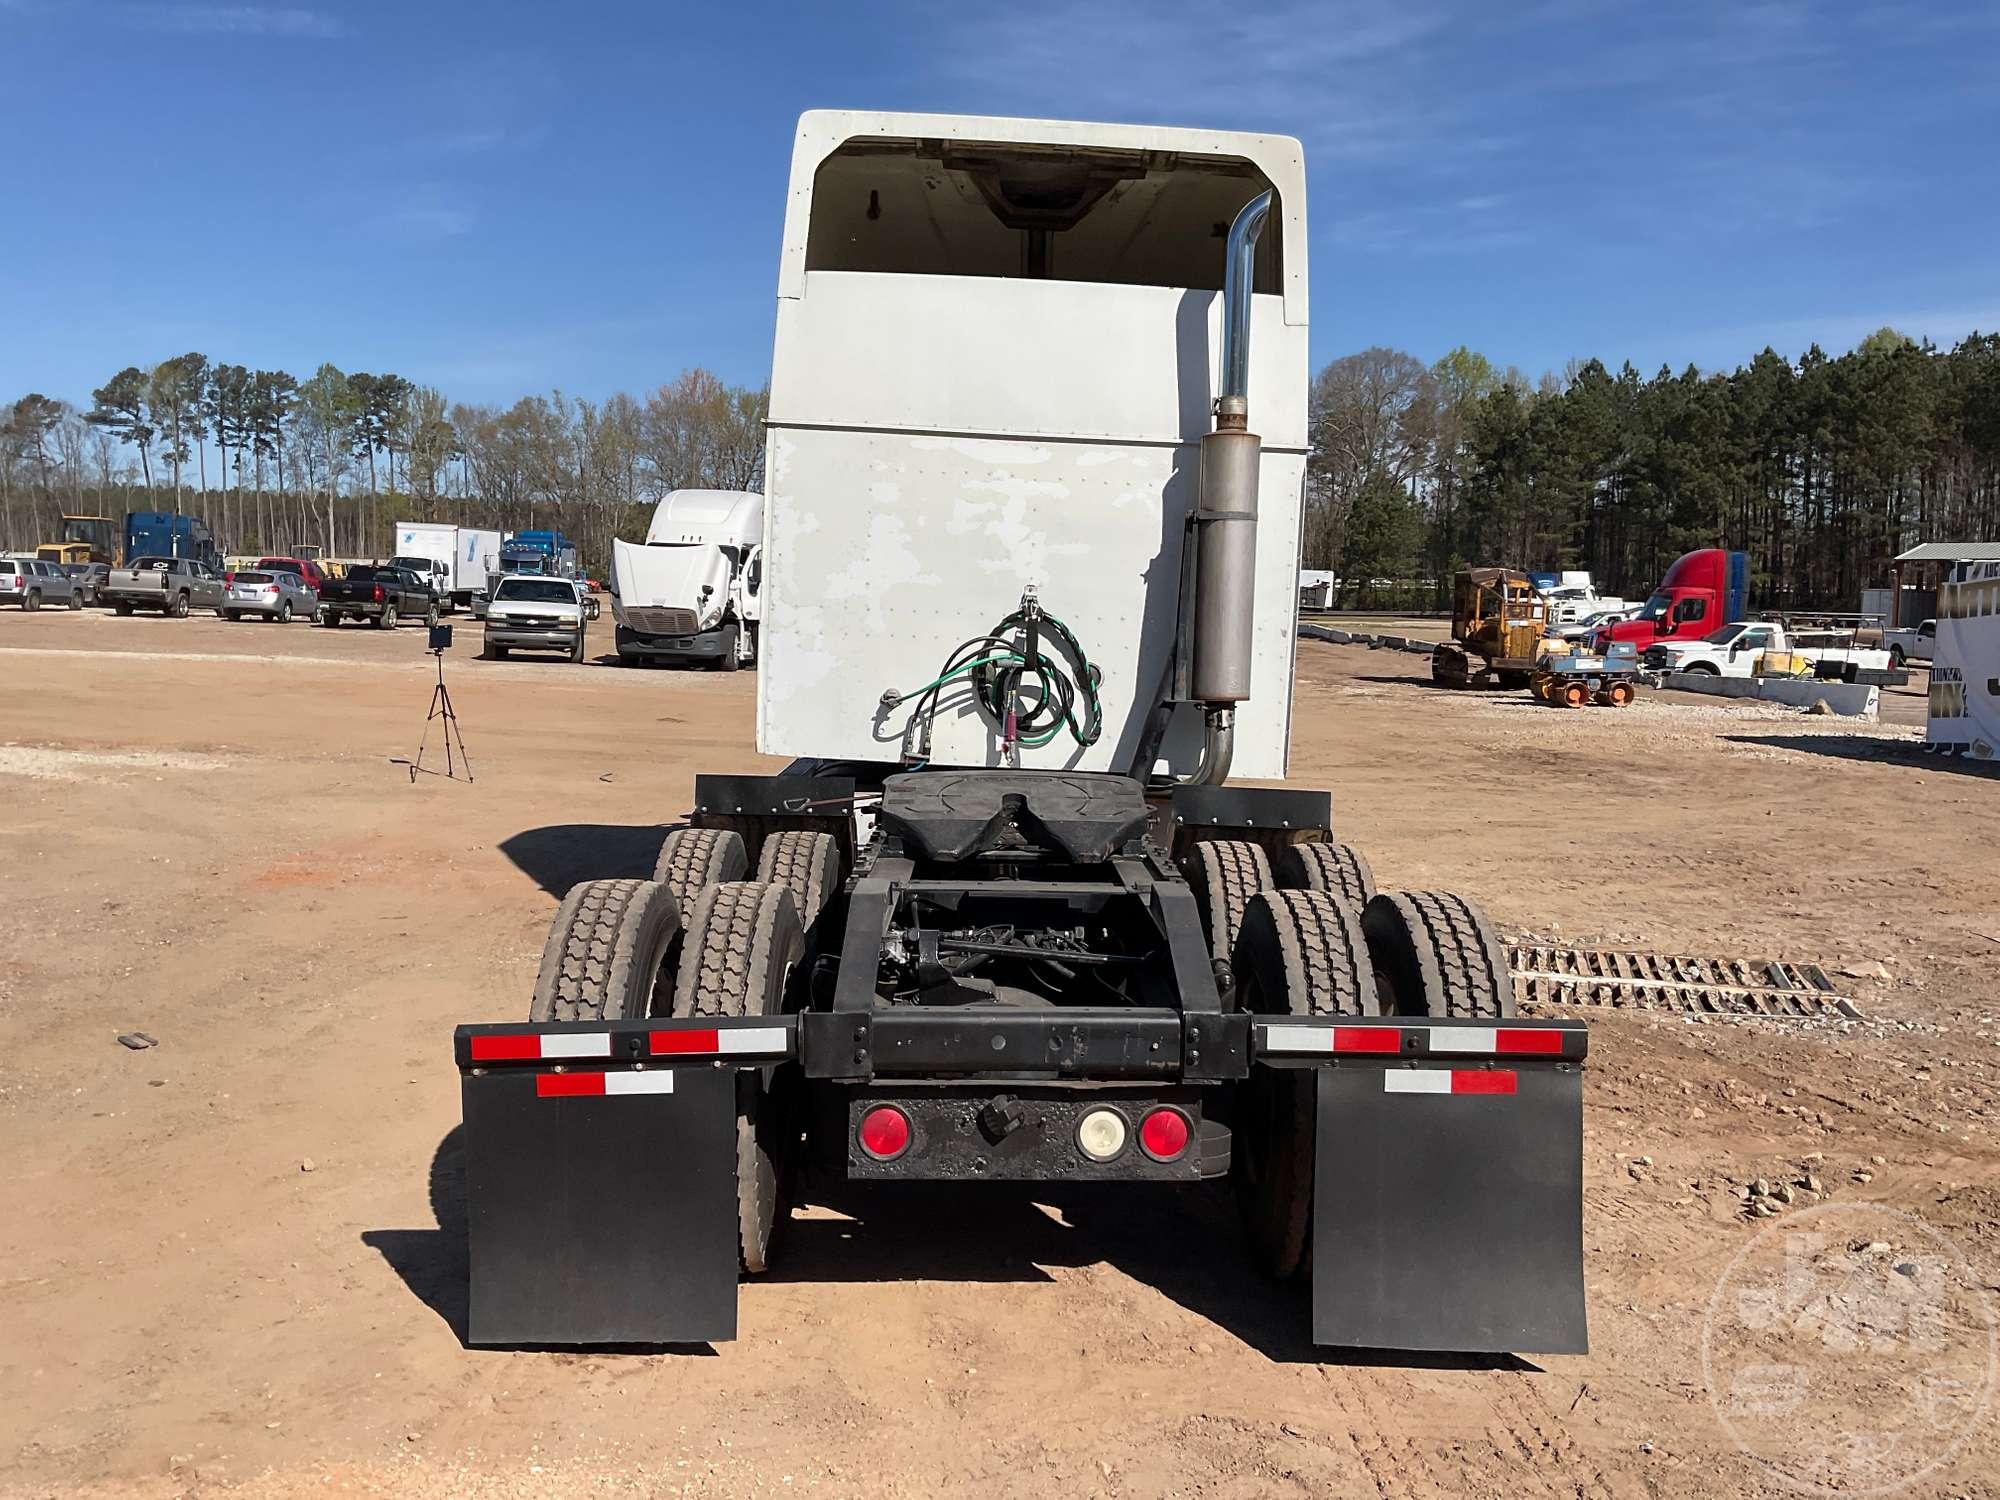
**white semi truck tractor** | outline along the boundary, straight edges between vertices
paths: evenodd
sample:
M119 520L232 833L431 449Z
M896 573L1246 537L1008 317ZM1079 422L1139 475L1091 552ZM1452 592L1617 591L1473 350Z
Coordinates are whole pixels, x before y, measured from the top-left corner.
M557 910L527 1016L459 1027L469 1239L468 1341L480 1345L678 1344L735 1337L738 1281L777 1263L794 1193L939 1182L1171 1188L1230 1177L1255 1262L1208 1273L1309 1279L1309 1336L1322 1345L1470 1351L1582 1351L1581 1023L1516 1017L1506 955L1476 903L1456 893L1376 890L1364 857L1339 840L1329 791L1262 785L1286 775L1300 507L1307 451L1308 239L1301 146L1282 136L1035 120L817 111L800 119L786 199L768 435L757 749L793 758L781 775L704 774L651 879L586 880Z
M700 664L729 672L756 661L760 622L764 496L750 491L676 490L657 503L643 546L614 539L612 581L616 649L621 660L630 663Z

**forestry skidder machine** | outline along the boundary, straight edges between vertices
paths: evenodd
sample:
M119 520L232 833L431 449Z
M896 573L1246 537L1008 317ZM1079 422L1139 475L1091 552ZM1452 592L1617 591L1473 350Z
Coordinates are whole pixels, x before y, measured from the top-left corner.
M1432 655L1432 678L1437 685L1458 688L1497 686L1505 688L1527 687L1543 652L1547 605L1528 574L1508 568L1483 567L1460 570L1454 580L1453 643L1438 644Z
M691 820L666 836L655 880L591 880L569 891L549 936L528 1021L459 1027L470 1251L469 1341L482 1345L676 1344L734 1337L739 1279L773 1264L794 1187L970 1181L1185 1186L1231 1177L1253 1256L1270 1276L1308 1279L1312 1338L1325 1345L1476 1351L1580 1351L1586 1343L1581 1263L1581 1024L1516 1018L1503 949L1473 902L1444 892L1376 891L1364 859L1334 838L1327 792L1230 785L1230 772L1282 778L1289 717L1307 376L1304 174L1298 143L1281 137L1025 120L821 112L801 119L788 198L770 412L759 748L800 757L785 774L699 776Z

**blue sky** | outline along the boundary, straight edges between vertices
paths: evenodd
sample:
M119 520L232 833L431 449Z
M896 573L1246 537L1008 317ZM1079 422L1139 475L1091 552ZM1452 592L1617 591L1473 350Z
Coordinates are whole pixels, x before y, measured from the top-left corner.
M584 396L648 389L695 363L747 384L766 379L785 171L795 116L808 107L875 107L1164 122L1291 132L1308 148L1315 362L1380 342L1432 359L1460 342L1535 374L1581 356L1727 368L1764 346L1844 348L1884 322L1945 343L2000 320L2000 4L1374 0L1229 6L1110 0L1084 5L709 5L338 0L239 4L141 0L0 0L0 132L9 160L0 212L0 402L33 388L80 402L115 369L188 351L305 374L321 360L434 382L456 400L499 401L555 387Z

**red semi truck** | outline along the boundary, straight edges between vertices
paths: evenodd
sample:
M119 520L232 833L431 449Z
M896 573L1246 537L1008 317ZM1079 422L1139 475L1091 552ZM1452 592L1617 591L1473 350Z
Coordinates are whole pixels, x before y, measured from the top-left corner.
M1602 654L1612 642L1630 642L1638 653L1658 640L1702 638L1744 617L1747 609L1747 554L1712 548L1688 552L1674 562L1637 616L1602 627L1591 639L1591 651Z

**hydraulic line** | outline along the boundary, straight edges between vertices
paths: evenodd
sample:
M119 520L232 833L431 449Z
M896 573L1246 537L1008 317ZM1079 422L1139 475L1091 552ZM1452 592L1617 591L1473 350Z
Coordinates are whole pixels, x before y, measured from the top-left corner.
M884 708L914 703L903 737L903 760L907 765L929 762L933 721L946 704L942 696L953 684L963 684L983 715L999 730L1007 747L1043 748L1066 731L1081 749L1096 744L1102 733L1101 671L1090 662L1075 634L1058 618L1041 610L1031 590L1018 608L984 634L968 639L952 651L936 677L914 690L884 692ZM1053 640L1061 661L1040 649L1043 635Z

